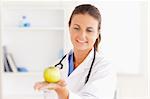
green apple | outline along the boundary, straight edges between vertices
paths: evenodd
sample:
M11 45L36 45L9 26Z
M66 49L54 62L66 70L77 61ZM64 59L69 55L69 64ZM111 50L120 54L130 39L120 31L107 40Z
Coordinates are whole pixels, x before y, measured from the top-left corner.
M60 75L60 71L59 68L55 67L49 67L45 69L44 72L44 80L47 82L51 83L55 83L59 81L61 77Z

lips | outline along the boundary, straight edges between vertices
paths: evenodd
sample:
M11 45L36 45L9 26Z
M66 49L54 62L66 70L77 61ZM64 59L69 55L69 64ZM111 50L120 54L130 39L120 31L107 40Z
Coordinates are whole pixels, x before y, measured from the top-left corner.
M79 40L75 40L79 43L87 43L87 41Z

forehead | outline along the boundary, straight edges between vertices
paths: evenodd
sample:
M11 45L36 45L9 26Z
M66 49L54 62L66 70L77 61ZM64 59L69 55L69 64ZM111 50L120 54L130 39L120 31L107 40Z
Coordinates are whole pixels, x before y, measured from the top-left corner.
M76 14L74 15L73 16L71 22L72 26L74 24L83 25L95 27L97 28L98 24L98 20L91 16L92 15L86 14Z

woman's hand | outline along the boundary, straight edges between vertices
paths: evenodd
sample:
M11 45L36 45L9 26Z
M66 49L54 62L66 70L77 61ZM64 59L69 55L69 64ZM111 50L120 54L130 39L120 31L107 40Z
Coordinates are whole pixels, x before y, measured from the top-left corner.
M66 82L63 80L58 81L60 82L54 83L49 83L44 81L42 82L38 82L34 85L34 89L37 90L43 90L47 89L51 90L55 90L59 98L60 99L68 99L69 93L67 88L66 87Z

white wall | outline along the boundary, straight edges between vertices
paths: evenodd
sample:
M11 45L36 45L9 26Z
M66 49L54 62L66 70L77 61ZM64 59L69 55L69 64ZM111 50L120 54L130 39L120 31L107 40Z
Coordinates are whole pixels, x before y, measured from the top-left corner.
M147 8L148 6L146 2L145 3L141 3L143 6L141 10L142 14L141 12L141 29L142 33L141 37L143 38L142 41L143 42L141 47L142 49L141 48L142 53L141 58L142 56L141 60L142 64L140 68L141 72L139 75L118 75L118 80L119 94L121 99L148 99L148 93L149 95L148 86L148 58L147 59L148 55L148 37L147 39L148 35L148 28L147 24L148 20L147 9L149 8Z
M2 58L1 53L1 35L0 37L0 99L2 98L1 91L1 87L2 89L1 84L1 79L2 81L1 77L2 79L1 74L1 69L2 71L1 67L2 61L1 56ZM1 0L0 2L0 24L1 22ZM0 25L0 36L1 34L1 23Z
M148 40L148 93L149 91L148 95L150 99L150 2L148 2L148 7L149 5L148 10L148 38L147 36Z

